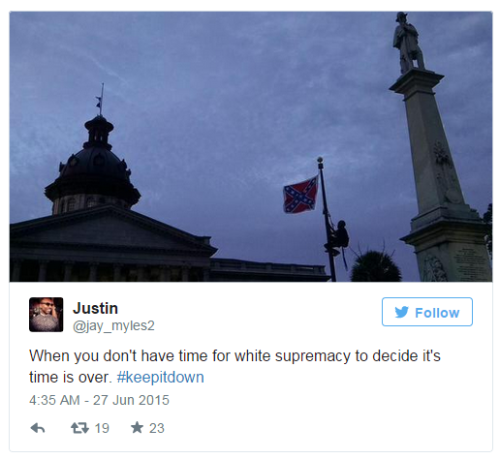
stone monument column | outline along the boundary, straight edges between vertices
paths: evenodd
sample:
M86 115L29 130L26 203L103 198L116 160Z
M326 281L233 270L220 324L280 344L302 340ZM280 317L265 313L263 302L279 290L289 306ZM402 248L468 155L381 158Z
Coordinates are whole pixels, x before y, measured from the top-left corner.
M403 95L406 109L418 206L418 215L411 220L411 233L401 239L415 248L421 281L492 281L492 276L490 262L485 243L485 225L479 215L465 202L435 98L434 88L444 76L422 68L410 67L389 89Z

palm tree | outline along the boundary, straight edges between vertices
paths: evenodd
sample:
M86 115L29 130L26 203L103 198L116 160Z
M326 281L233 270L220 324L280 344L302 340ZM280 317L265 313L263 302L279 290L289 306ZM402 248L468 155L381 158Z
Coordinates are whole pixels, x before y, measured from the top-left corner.
M485 221L487 234L486 233L485 239L490 258L492 258L492 205L490 202L487 212L483 214L483 221Z
M351 271L351 282L401 282L402 278L400 269L394 262L391 256L383 252L369 250L363 254L359 254Z

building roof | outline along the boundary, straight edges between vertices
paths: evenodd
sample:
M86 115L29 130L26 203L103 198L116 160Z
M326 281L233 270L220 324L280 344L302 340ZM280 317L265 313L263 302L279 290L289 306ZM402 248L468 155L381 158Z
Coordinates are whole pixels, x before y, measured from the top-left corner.
M204 258L210 258L218 249L210 245L210 237L204 236L196 236L136 212L111 205L95 207L36 219L18 223L11 225L11 247L51 247L55 252L67 250L71 247L76 250L91 251L98 248L104 258L106 251L119 251L143 253L163 253L191 255Z

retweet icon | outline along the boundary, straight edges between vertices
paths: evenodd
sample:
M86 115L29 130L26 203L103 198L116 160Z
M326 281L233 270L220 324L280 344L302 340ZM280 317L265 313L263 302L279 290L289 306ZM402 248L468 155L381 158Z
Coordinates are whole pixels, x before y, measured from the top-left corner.
M396 307L395 310L396 314L396 318L400 319L405 317L408 311L408 307L406 306L404 306L400 309Z

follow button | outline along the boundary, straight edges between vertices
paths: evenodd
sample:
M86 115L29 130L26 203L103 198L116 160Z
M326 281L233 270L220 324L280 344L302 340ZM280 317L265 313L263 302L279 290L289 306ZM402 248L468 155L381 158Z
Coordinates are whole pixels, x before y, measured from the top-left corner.
M395 327L396 326L416 327L420 326L427 327L442 327L459 326L464 327L473 325L473 300L469 297L387 297L382 299L382 325Z

